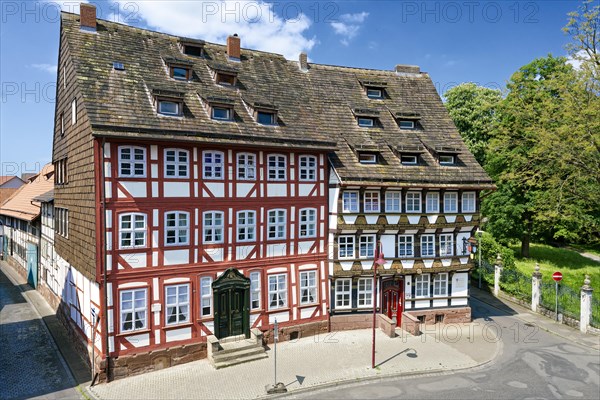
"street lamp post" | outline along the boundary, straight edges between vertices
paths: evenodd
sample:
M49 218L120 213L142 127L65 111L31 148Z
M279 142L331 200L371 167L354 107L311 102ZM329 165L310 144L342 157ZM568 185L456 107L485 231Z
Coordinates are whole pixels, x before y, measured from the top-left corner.
M378 240L374 255L373 272L373 286L372 291L373 295L372 299L373 305L373 313L372 336L372 369L376 368L375 367L375 352L376 346L375 342L376 324L377 290L377 265L384 265L386 262L383 257L384 257L383 253L381 250L381 244Z

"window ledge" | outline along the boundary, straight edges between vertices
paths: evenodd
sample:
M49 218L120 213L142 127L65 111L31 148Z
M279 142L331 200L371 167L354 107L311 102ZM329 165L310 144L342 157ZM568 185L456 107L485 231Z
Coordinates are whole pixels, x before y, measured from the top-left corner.
M117 337L122 337L134 335L149 333L151 332L151 329L149 328L144 328L144 329L129 331L121 332L115 335Z
M180 328L184 328L193 326L195 324L192 322L184 322L184 323L168 325L163 326L162 329L165 330L171 330Z

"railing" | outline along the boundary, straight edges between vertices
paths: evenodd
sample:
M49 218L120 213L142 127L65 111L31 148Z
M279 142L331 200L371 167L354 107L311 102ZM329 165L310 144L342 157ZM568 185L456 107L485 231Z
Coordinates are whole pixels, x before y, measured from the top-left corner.
M581 313L580 314L581 296L580 291L576 291L569 287L563 284L559 284L558 297L558 313L576 320L579 320ZM540 301L542 306L552 311L556 310L556 287L554 282L542 282Z
M532 294L532 289L531 276L523 273L515 269L504 269L502 272L500 282L500 287L503 291L516 297L522 300L530 302Z

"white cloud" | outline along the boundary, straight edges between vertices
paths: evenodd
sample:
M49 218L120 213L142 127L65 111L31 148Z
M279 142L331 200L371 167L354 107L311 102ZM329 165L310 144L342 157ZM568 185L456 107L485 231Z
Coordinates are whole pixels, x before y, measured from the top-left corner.
M135 23L136 18L152 29L171 34L201 39L217 43L225 43L227 36L236 33L241 37L242 47L283 54L288 59L297 59L300 52L311 50L316 43L316 38L305 36L312 23L308 17L302 13L295 14L285 19L277 14L276 3L272 4L262 1L185 1L176 0L174 1L135 1L135 10L128 10L125 20L122 18L129 3L113 2L113 9L123 10L120 15L121 22Z
M370 13L364 12L359 13L351 14L343 14L339 16L339 21L331 22L330 24L334 31L336 35L344 36L340 40L343 45L348 46L351 39L353 39L357 35L362 23L365 21L369 14Z
M57 71L57 65L49 64L41 63L43 64L31 64L30 67L46 72L55 74Z
M589 56L585 50L581 49L583 50L579 50L576 54L567 57L567 63L571 65L575 70L580 70L582 64L584 60L588 60Z

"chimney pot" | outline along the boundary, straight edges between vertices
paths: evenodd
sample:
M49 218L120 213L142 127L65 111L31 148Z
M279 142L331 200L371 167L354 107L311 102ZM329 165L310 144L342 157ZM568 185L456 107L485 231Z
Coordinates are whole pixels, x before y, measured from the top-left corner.
M303 71L308 71L308 64L307 57L307 53L303 52L301 52L299 58L300 69Z
M240 39L237 34L232 35L234 36L229 36L227 39L227 53L229 57L230 58L238 60L241 58L240 41Z
M81 29L86 30L96 31L96 9L95 5L87 3L80 3L80 25Z

